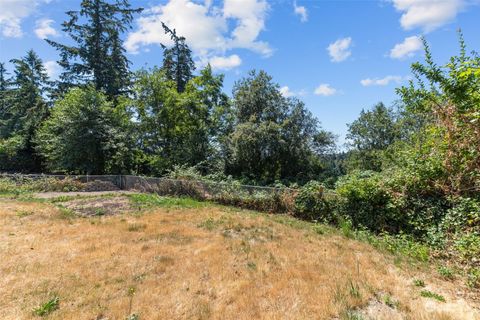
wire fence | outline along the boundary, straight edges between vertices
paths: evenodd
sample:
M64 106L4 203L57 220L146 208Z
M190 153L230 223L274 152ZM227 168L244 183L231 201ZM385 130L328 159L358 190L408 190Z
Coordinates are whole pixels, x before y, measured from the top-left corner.
M292 210L294 199L298 191L298 189L261 186L243 185L236 182L221 182L184 179L175 179L164 177L146 177L130 175L60 175L38 174L0 174L0 177L8 178L20 184L29 181L40 182L44 189L50 191L73 191L70 183L78 183L78 188L74 191L103 191L126 190L157 194L163 196L184 196L202 200L207 200L225 204L267 211L287 212ZM56 183L60 187L55 187ZM57 190L62 188L66 190Z
M0 173L0 177L11 179L15 181L31 180L54 179L63 180L68 179L82 183L102 182L109 183L120 190L132 190L148 192L162 191L168 184L180 188L184 185L194 185L202 190L203 194L207 195L211 193L216 193L222 190L231 190L233 189L252 194L256 192L264 192L275 193L288 191L292 192L296 190L288 187L275 187L263 186L245 185L236 183L208 181L188 179L175 179L164 177L152 177L129 175L72 175L50 174L18 174Z

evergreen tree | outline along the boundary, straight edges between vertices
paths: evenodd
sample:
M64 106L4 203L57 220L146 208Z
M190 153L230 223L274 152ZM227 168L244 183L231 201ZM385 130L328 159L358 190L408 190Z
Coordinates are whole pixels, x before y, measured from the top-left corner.
M193 72L195 69L195 65L191 56L191 51L185 41L185 37L178 36L175 29L171 29L163 23L162 23L165 33L170 35L171 39L175 44L169 48L163 44L164 52L163 68L168 80L172 80L176 82L177 91L182 94L188 82L193 76Z
M6 135L7 133L6 121L9 117L9 113L11 110L10 105L12 101L12 86L11 79L8 78L8 74L5 67L5 63L0 63L0 138Z
M70 19L62 24L64 32L68 33L76 45L71 46L48 40L46 41L60 51L60 58L59 65L65 69L60 78L59 89L60 93L64 93L73 85L81 83L93 83L96 90L103 90L110 99L114 99L124 92L130 84L129 62L125 55L125 50L122 45L121 34L130 28L135 13L141 12L142 9L132 9L127 0L115 0L112 4L104 0L82 0L80 11L72 11L66 12Z
M46 71L42 61L34 51L30 50L24 58L11 60L15 68L15 74L12 83L14 87L12 92L7 95L9 100L4 115L5 119L2 120L0 155L3 159L1 167L4 170L31 171L39 171L41 166L40 159L35 152L33 142L33 138L36 130L41 123L48 115L48 105L45 99L49 91L50 85Z

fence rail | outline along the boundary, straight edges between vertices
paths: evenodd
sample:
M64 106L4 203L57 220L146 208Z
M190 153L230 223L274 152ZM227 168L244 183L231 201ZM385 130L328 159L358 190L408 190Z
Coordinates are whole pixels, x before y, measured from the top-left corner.
M60 190L63 184L67 189L71 191L71 182L80 182L79 191L99 191L130 190L156 194L164 196L186 196L201 200L209 200L219 203L264 211L277 212L292 212L294 199L298 189L261 186L243 185L236 183L205 181L185 179L175 179L164 177L146 177L130 175L61 175L39 174L0 174L0 178L8 178L20 184L28 180L39 181L44 189L55 191L51 187L59 180L69 179L69 183L60 184Z
M246 185L234 183L186 179L176 179L165 177L153 177L129 175L73 175L51 174L22 174L0 173L0 178L9 178L15 180L30 179L35 180L53 178L62 180L65 179L70 179L84 183L98 181L109 182L111 183L121 190L134 190L139 187L140 191L147 191L151 188L154 189L164 182L177 183L195 183L207 189L224 188L234 188L249 192L259 191L270 192L276 192L295 191L296 189L285 187L276 187L262 186Z

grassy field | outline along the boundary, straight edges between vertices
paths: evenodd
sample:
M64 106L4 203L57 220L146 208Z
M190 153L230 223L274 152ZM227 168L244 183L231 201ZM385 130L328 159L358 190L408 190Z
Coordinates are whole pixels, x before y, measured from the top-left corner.
M457 282L443 279L424 264L411 265L397 256L380 252L369 244L347 238L339 231L327 226L299 221L284 215L268 215L184 199L168 198L138 194L113 194L92 196L54 197L49 199L2 197L0 201L0 319L9 319L137 319L433 319L480 319L479 304L474 295L467 295Z

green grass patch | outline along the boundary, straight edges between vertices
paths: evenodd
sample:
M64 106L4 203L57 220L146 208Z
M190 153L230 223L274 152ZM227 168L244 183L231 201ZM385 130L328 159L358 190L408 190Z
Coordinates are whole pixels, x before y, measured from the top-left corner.
M181 197L178 198L174 197L169 197L161 196L154 194L145 194L128 194L127 196L131 201L133 205L141 209L145 209L157 207L172 208L201 208L211 206L211 204L207 202L202 202L191 198Z
M425 287L425 284L423 280L419 279L414 279L413 282L414 286L419 287Z
M409 258L409 262L429 262L430 258L430 248L426 245L416 241L407 235L403 234L395 235L384 233L378 235L366 230L355 230L353 238L362 241L366 242L372 245L377 249L389 252L397 257L404 257Z
M446 266L439 266L437 270L438 272L444 279L449 280L453 280L454 278L454 271L450 268Z
M21 210L17 212L17 216L20 218L21 218L33 215L35 213L32 211L25 210Z
M432 292L428 290L422 290L420 293L420 294L422 297L431 298L441 302L445 302L446 301L444 297L443 296L436 293Z
M77 217L76 213L72 210L64 207L59 206L59 213L58 217L61 219L69 220Z
M44 303L33 309L33 313L38 316L43 317L48 315L59 308L59 297L56 296Z

